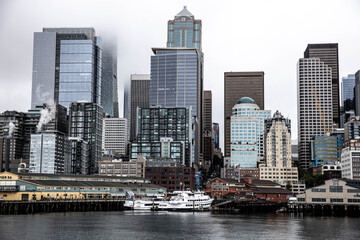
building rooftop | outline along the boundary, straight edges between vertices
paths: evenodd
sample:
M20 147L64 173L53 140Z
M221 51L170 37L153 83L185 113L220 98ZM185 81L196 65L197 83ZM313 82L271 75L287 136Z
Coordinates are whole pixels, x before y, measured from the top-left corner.
M244 97L240 98L237 102L237 104L245 104L243 103L252 104L256 104L254 100L252 98L248 97Z
M35 173L12 173L21 177L45 177L41 179L48 178L57 178L55 179L61 178L84 179L110 179L129 180L148 180L150 179L146 179L137 177L122 177L114 176L94 175L84 175L64 174L53 174Z
M62 186L77 187L114 187L133 188L162 188L166 188L161 186L149 183L130 183L114 182L92 181L74 181L54 180L22 180L24 181L38 185L43 186L54 186L58 187Z
M184 16L189 17L193 17L193 15L188 11L186 6L184 6L184 8L174 17L176 18Z

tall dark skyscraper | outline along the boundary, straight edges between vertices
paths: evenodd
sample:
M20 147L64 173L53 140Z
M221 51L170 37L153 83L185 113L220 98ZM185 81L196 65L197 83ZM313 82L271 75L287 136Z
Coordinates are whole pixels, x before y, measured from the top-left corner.
M98 165L101 160L102 152L102 137L103 115L103 111L102 107L95 103L87 102L75 102L70 105L69 118L70 116L70 126L69 133L70 137L76 137L85 141L89 143L89 155L88 174L94 174L98 173ZM74 166L70 167L74 169Z
M53 101L62 105L68 109L71 102L83 100L100 104L101 86L101 39L95 35L95 30L92 28L44 28L42 32L38 32L34 33L33 68L32 91L31 108L33 109L37 106Z
M225 156L229 157L231 152L230 149L230 142L231 134L230 129L232 112L232 108L240 98L245 97L249 97L253 99L256 103L259 106L260 110L264 110L264 72L225 72L224 75L224 136Z
M308 44L308 45L304 53L304 58L319 58L323 62L329 67L331 68L332 76L332 95L333 103L332 101L333 113L333 121L340 126L340 108L339 85L339 74L338 51L338 43L328 43L326 44Z
M354 94L355 96L354 95L355 101L355 113L356 115L360 115L360 70L355 73L355 81Z
M108 45L103 44L102 55L102 73L101 78L102 76L101 87L101 105L103 108L105 113L111 116L111 117L118 118L119 116L118 90L117 69L117 49L116 44L106 44Z
M130 119L130 140L133 141L136 139L136 124L137 120L136 116L137 112L137 107L142 108L149 108L150 106L149 100L150 82L150 75L148 74L133 74L135 75L131 75L130 88L129 95L128 97L130 101L128 104L129 108L128 113L129 111Z
M204 96L203 101L203 162L202 166L206 169L209 169L212 163L213 157L214 144L213 141L213 136L212 129L213 131L212 114L212 92L208 90L205 90L203 96Z

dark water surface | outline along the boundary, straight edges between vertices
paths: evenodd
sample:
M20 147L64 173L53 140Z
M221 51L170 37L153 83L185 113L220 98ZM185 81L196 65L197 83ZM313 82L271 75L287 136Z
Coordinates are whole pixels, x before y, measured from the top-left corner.
M302 217L287 215L235 215L213 214L209 212L199 213L153 212L138 212L126 211L124 212L89 212L67 213L56 213L29 215L8 216L6 215L0 216L0 239L35 239L39 240L48 239L54 240L59 239L135 239L139 240L146 239L320 239L360 239L360 219L343 217Z

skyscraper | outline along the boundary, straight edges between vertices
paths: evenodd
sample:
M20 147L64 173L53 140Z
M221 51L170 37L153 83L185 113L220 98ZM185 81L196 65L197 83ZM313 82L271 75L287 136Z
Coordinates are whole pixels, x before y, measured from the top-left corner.
M219 149L220 147L219 132L220 134L219 123L213 123L213 137L214 147L215 149Z
M117 49L116 44L106 44L108 45L103 44L102 54L101 83L101 105L104 109L104 113L112 117L117 118L119 117L118 88L117 71Z
M202 25L201 20L196 20L192 14L187 10L186 6L184 6L183 10L178 13L174 18L174 20L168 20L168 34L167 47L176 47L195 48L199 51L202 51L201 40Z
M329 132L332 127L333 119L333 105L332 107L333 100L332 93L333 88L331 67L330 67L318 58L301 58L298 63L298 85L297 89L298 99L298 149L300 166L305 169L309 168L311 165L311 153L310 148L312 137L323 135L327 132Z
M150 75L148 74L133 74L132 76L131 74L130 85L130 89L129 93L128 98L130 101L128 104L129 108L130 126L129 125L130 133L130 141L134 141L136 138L136 124L137 120L136 117L137 111L137 107L142 108L149 108L150 106L149 100L150 88Z
M95 35L95 30L92 28L44 28L42 32L38 32L34 33L33 70L31 107L33 110L36 106L53 101L69 108L69 103L83 100L100 104L101 86L101 39Z
M204 169L209 169L212 163L213 158L214 142L213 144L212 121L212 92L208 90L204 91L203 106L203 162L202 167L206 168Z
M240 98L245 97L249 97L253 99L256 103L259 106L260 110L264 110L264 72L225 72L224 75L224 137L225 157L230 157L230 123L231 125L230 119L232 115L232 109L234 105Z
M360 70L355 73L355 85L354 89L355 109L355 113L358 117L360 114Z
M75 102L70 105L69 117L70 122L70 126L69 133L70 137L77 137L89 143L89 165L88 174L94 174L98 173L98 164L101 160L102 152L102 133L103 115L103 111L102 107L95 103L87 102Z
M272 118L265 120L264 135L264 140L266 160L266 164L261 164L259 168L260 168L260 179L264 180L268 180L275 181L281 184L284 184L297 182L298 178L298 172L297 167L292 167L292 160L291 137L291 123L290 119L284 118L279 111L276 111Z
M198 64L198 72L200 80L198 87L198 96L200 99L199 112L198 118L194 120L196 132L198 132L194 134L197 143L193 146L198 149L199 154L198 154L196 162L201 160L200 164L202 164L203 158L203 123L201 119L203 112L202 106L203 92L203 71L204 55L202 51L202 25L201 20L195 19L194 15L188 11L186 6L184 6L183 10L176 15L173 20L168 20L168 32L167 47L172 48L194 48L198 50L198 54L200 60ZM179 67L181 68L181 64ZM193 108L194 111L194 105Z
M264 129L264 122L266 119L271 117L271 110L261 110L254 100L248 97L242 97L237 101L232 110L231 123L231 165L239 165L240 168L257 168L257 163L262 161L264 157L264 143L263 139Z
M155 55L151 56L151 69L150 92L150 106L175 107L192 107L192 114L193 118L195 143L194 148L194 161L197 163L200 157L200 152L202 139L202 95L203 91L202 86L202 82L200 70L200 54L195 48L152 48Z
M128 140L127 142L128 134L128 120L125 118L104 118L103 120L102 143L102 149L105 150L110 150L115 152L119 154L125 155L127 151L127 146Z
M284 118L279 111L276 111L272 118L265 120L264 135L265 152L266 160L267 167L292 167L291 146L291 123L290 119Z
M340 126L340 109L339 86L339 74L338 51L338 43L327 43L325 44L308 44L308 45L304 53L304 58L318 58L326 65L331 68L332 80L332 93L333 121Z
M355 110L354 96L355 78L355 74L350 74L346 77L343 77L342 80L342 103L344 107L344 111L347 112L345 111Z

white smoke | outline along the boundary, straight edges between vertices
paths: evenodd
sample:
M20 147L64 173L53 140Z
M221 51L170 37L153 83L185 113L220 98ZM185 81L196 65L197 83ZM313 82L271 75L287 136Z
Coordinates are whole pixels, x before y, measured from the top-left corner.
M41 131L43 126L47 124L52 120L55 118L56 112L56 106L54 102L52 100L50 103L46 105L46 108L42 109L40 113L41 113L40 119L38 124L37 125L37 132L39 132Z
M16 127L14 123L11 121L9 123L9 132L8 136L11 138L13 135L14 131Z

